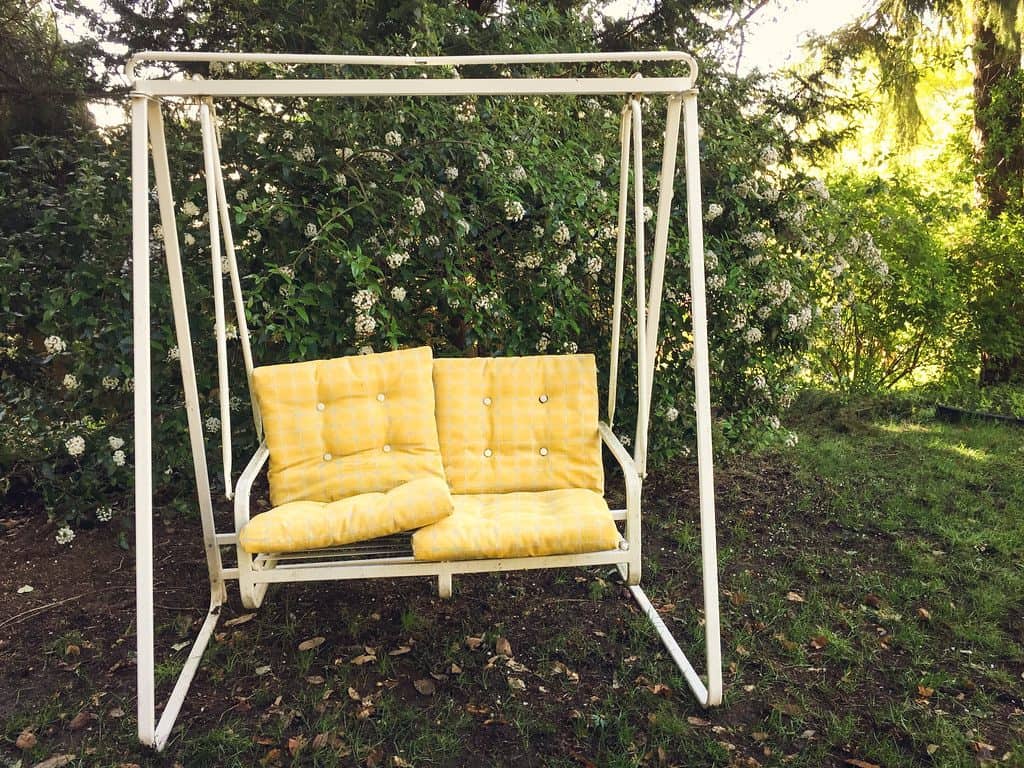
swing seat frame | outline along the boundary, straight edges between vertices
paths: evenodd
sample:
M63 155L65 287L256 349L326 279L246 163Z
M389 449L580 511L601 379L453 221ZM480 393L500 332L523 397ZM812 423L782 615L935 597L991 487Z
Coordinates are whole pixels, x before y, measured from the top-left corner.
M688 53L658 52L437 57L145 52L131 57L125 70L131 79L134 368L135 372L135 463L138 731L140 741L159 750L165 746L227 599L226 581L237 580L243 605L259 608L270 584L411 576L436 578L440 596L451 597L454 574L614 564L702 706L718 706L723 696L714 507L710 399L696 89L697 64ZM221 245L223 241L250 391L253 363L220 161L214 98L287 97L475 96L616 95L625 97L620 134L621 152L616 270L607 418L598 425L601 440L621 469L625 483L625 509L611 510L612 518L625 524L618 549L580 554L435 562L414 559L405 534L345 546L307 552L251 554L239 547L238 534L251 517L251 488L271 455L262 440L236 482L231 483L231 449ZM706 674L704 683L641 588L641 490L646 471L648 429L680 119L683 123L693 333ZM149 157L153 163L210 585L210 607L158 722L156 717L153 606L152 480L152 400L150 346L150 280ZM234 533L216 532L161 106L165 99L189 99L199 104L209 209L225 486L234 502ZM497 66L677 61L688 69L681 77L584 77L341 79L170 80L137 77L140 63L202 62L430 68L475 65ZM641 96L667 96L666 126L649 286L644 238L642 173L634 173L634 233L636 278L638 409L635 449L631 455L613 432L617 385L631 141L633 169L643 169ZM235 550L238 565L226 568L221 549ZM256 400L252 410L258 436L262 437L262 425Z

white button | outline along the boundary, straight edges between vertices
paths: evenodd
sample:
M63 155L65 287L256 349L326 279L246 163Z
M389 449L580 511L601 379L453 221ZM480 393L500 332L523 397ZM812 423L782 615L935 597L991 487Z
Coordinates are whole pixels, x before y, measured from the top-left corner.
M483 400L483 404L486 406L490 406L492 402L491 398L486 396Z
M385 396L382 392L377 395L377 401L382 402L385 400Z
M547 456L548 454L548 450L546 447L542 447L539 452L541 456Z
M325 410L325 404L323 403L317 403L316 408L317 410L321 412Z
M489 449L485 449L484 454L484 456L488 458L492 456L492 450L488 448Z
M382 450L386 453L391 451L391 447L389 444L385 444Z
M548 401L548 397L546 394L542 394L539 398L539 402L541 403L545 403Z
M331 461L333 457L331 453L325 453L323 456L323 460L326 461Z

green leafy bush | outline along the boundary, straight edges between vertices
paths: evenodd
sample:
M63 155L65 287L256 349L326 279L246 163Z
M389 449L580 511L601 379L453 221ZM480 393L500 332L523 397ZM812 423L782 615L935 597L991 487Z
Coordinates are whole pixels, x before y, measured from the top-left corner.
M610 334L618 177L617 138L620 101L605 98L481 99L247 100L222 104L222 153L255 358L264 363L337 356L429 342L439 355L504 355L593 351L605 368ZM34 493L55 518L91 525L97 509L124 502L131 465L113 444L130 436L131 363L128 146L126 129L71 142L31 141L0 167L0 303L7 318L0 465L10 503ZM722 445L796 439L780 426L779 413L789 404L815 322L815 273L824 248L812 223L824 202L820 189L789 163L798 148L784 129L786 101L758 80L729 78L708 61L703 69L703 160L714 405ZM219 437L212 314L211 262L199 133L190 104L165 107L204 423L209 439ZM426 6L414 25L375 43L376 52L471 52L467 40L487 51L593 48L592 23L533 8L485 19L465 9ZM652 428L653 461L688 451L694 430L685 199L681 187L674 201ZM153 233L154 462L158 493L184 509L191 505L191 466L158 226ZM635 416L635 322L626 314L616 429L627 439ZM234 325L229 348L236 385L231 395L236 466L254 447ZM644 104L647 165L643 179L653 209L663 127L662 101ZM343 25L312 23L302 29L313 50L365 50L367 43ZM230 77L239 69L214 67L205 77ZM219 475L219 452L210 450L211 475ZM469 68L461 75L506 73Z

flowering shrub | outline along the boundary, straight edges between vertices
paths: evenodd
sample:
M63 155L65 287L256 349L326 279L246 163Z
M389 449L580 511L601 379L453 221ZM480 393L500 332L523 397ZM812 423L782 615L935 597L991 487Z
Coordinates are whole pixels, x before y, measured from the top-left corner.
M245 100L245 108L221 108L224 170L255 358L262 364L377 351L428 342L440 356L595 352L606 383L617 221L619 100L607 98L478 98L457 99L313 100ZM10 498L32 490L55 518L86 524L108 521L130 485L130 356L128 159L126 131L114 130L107 144L88 136L71 145L37 140L0 168L0 277L4 317L15 318L6 335L0 468ZM763 84L722 75L709 60L703 70L703 161L713 400L720 443L795 441L781 423L816 320L815 275L826 251L837 251L813 224L828 197L826 187L791 168L793 145ZM217 414L208 224L197 125L168 105L166 120L205 431L214 440L223 426ZM680 188L673 205L651 438L653 461L689 450L694 429L685 198ZM191 465L161 244L159 226L153 229L154 464L158 491L184 509L190 504ZM549 11L532 9L493 18L477 32L490 50L591 49L593 28ZM409 40L390 40L380 49L462 51L464 29L481 18L463 9L430 7ZM657 100L644 103L647 166L642 176L650 203L642 217L651 243L664 106ZM636 407L633 317L626 311L616 428L628 444ZM231 325L229 353L237 384L231 398L237 462L254 447L235 325ZM360 40L333 41L310 48L362 50ZM237 67L212 67L207 77L231 77ZM218 478L219 451L209 450L211 477ZM635 295L628 269L625 296Z
M875 177L846 177L835 179L832 184L833 204L821 213L821 226L832 248L820 277L820 294L825 317L822 332L814 344L815 370L828 386L848 391L874 391L888 389L911 379L916 372L939 363L944 355L950 320L960 302L956 276L937 233L941 231L943 210L941 203L904 180L894 182Z

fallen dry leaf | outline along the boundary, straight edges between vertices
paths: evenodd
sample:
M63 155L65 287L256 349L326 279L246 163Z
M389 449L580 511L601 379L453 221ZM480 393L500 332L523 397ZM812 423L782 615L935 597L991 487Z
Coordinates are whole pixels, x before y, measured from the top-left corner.
M398 755L393 755L392 761L394 768L414 768L413 764Z
M107 712L107 717L116 719L121 718L125 716L125 712L122 708L118 707L114 707Z
M15 745L18 749L27 750L34 748L37 743L37 738L31 731L23 730L18 736L16 740Z
M995 746L984 742L980 740L969 741L969 746L975 751L980 753L983 752L993 752L996 750Z
M305 678L306 682L312 685L320 685L325 682L325 678L319 675L310 675Z
M789 601L799 603L804 603L805 601L804 597L798 593L794 591L789 591L786 595L786 600Z
M368 663L372 663L377 661L377 656L370 654L364 654L355 657L350 662L352 665L361 666Z
M499 655L505 656L511 658L513 655L510 643L505 637L499 637L495 643L495 652Z
M931 743L926 746L926 753L930 756L935 754L940 748L938 744Z
M436 691L436 685L432 680L425 678L415 680L413 684L415 689L421 694L427 696L433 695Z
M257 676L262 676L268 674L271 670L270 665L261 665L263 666L256 667L254 671Z
M656 684L644 686L646 689L656 696L671 697L672 691L669 686L661 683L654 683Z
M365 761L367 768L377 768L382 762L384 758L384 751L382 747L376 747L367 754Z
M792 716L797 716L802 713L802 709L798 704L791 702L778 702L772 704L771 707L780 713Z
M58 754L33 765L32 768L61 768L69 764L75 759L75 755L69 754Z
M711 725L711 721L692 715L687 717L688 723L694 726L699 727L707 727Z
M67 644L65 651L65 656L79 656L81 653L81 648L76 644Z
M241 625L246 623L252 620L256 617L256 613L250 613L248 614L244 614L235 618L225 621L223 626L229 627Z
M451 674L459 674L462 672L462 668L457 664L453 662L450 667Z
M923 607L919 607L917 610L917 614L918 618L924 621L930 621L932 617L930 611Z
M30 593L34 591L34 587L27 584L20 587L16 590L18 594L26 594Z
M508 685L511 689L521 691L526 691L526 686L525 682L521 679L516 677L509 677L507 680Z
M881 768L879 765L865 761L853 758L845 759L845 764L852 766L855 766L855 768Z
M330 740L330 732L324 732L316 735L311 742L311 748L315 751L321 750L329 744Z
M315 649L324 644L326 638L322 636L317 636L301 642L298 646L298 651L307 651Z
M823 635L819 635L811 638L809 642L810 647L815 650L820 650L827 646L829 641L827 637Z
M880 597L872 593L868 593L863 600L863 603L869 607L876 609L880 608L882 604L882 601Z
M411 646L403 645L393 650L388 652L388 655L393 657L403 655L411 652Z
M927 699L934 694L934 689L930 687L923 685L918 684L917 688L918 694L923 698Z
M465 644L470 651L475 650L480 647L483 641L482 637L468 636L465 639Z
M362 697L360 693L353 687L348 687L347 694L350 699L354 701L360 701Z
M290 737L287 744L289 753L294 757L299 752L306 746L307 740L305 736L300 735L298 736Z
M274 748L269 751L260 761L262 765L267 766L273 764L280 764L282 753L280 748Z
M98 719L96 714L88 711L82 711L75 716L70 722L68 726L70 730L75 731L82 730Z

